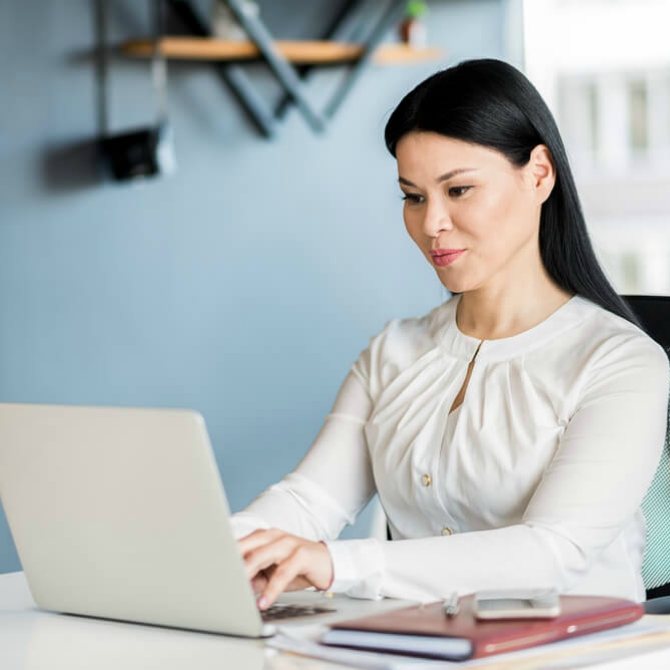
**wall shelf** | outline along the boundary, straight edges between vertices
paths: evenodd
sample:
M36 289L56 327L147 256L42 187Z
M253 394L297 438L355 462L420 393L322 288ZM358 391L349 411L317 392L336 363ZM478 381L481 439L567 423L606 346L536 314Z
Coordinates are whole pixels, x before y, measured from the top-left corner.
M249 61L262 59L261 49L252 41L232 41L209 38L185 37L162 37L157 43L160 54L169 59L220 61ZM320 41L275 41L275 46L281 55L289 62L295 65L334 65L355 63L365 55L365 46L353 43L324 40ZM392 65L408 64L440 59L444 57L444 53L441 49L433 47L419 48L403 44L379 44L372 56L373 64ZM151 38L142 38L125 41L120 46L120 51L128 57L151 58L154 53L155 40Z
M216 71L238 100L263 136L275 137L278 122L293 104L314 132L323 132L363 72L371 65L400 65L442 60L445 56L441 49L431 47L419 48L384 41L390 29L400 23L406 15L407 0L375 0L374 11L361 0L344 0L319 39L287 41L275 39L259 16L247 10L242 0L217 0L227 7L248 38L240 41L222 40L213 35L209 25L201 18L193 0L152 0L155 6L156 28L154 36L127 40L120 45L120 54L132 58L153 58L157 64L167 59L205 62ZM323 109L317 109L307 94L306 83L309 74L314 68L340 66L346 71ZM264 63L283 89L282 99L277 103L268 103L256 89L244 66L255 62ZM163 28L168 23L161 19L165 7L173 20L170 29L178 34L166 34Z

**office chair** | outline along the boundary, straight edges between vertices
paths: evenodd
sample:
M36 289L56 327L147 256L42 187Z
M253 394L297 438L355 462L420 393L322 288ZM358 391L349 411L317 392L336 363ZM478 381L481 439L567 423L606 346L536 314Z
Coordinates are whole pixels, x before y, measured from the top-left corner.
M642 508L647 524L647 543L642 570L642 575L646 590L647 600L645 607L646 613L670 613L670 400L668 410L668 429L663 453L655 476L642 504ZM647 333L665 349L670 357L670 296L623 296Z

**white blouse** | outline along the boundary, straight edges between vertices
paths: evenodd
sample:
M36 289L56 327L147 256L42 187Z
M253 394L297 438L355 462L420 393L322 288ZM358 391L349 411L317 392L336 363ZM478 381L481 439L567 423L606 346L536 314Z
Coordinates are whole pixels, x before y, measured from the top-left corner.
M315 442L295 471L263 493L232 520L237 538L256 528L276 527L309 539L326 541L335 567L332 590L370 599L385 596L427 601L442 598L454 590L461 593L500 588L558 588L562 593L605 594L644 600L641 570L646 525L639 506L656 470L664 443L669 385L669 362L662 348L634 325L583 298L575 296L540 324L513 337L482 342L461 407L449 414L480 341L459 331L455 316L460 296L455 296L422 318L391 321L354 363ZM335 541L345 524L352 522L376 491L388 519L394 541L372 539Z

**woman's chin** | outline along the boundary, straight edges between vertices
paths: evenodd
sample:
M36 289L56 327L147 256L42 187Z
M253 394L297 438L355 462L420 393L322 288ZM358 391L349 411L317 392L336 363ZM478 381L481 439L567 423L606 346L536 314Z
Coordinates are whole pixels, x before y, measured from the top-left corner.
M460 281L454 278L445 278L438 273L438 276L443 286L451 293L462 293L469 290L469 284L463 281Z

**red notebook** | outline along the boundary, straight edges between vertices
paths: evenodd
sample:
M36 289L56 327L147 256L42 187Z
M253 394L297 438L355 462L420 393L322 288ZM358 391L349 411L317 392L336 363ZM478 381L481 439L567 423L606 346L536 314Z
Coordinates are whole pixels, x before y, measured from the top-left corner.
M469 596L461 599L459 613L453 617L444 616L442 602L405 608L335 624L320 639L324 644L453 660L461 660L520 650L526 648L628 624L643 616L644 610L640 604L619 598L591 596L561 596L561 614L551 619L527 619L482 621L475 619L472 609L473 597Z

